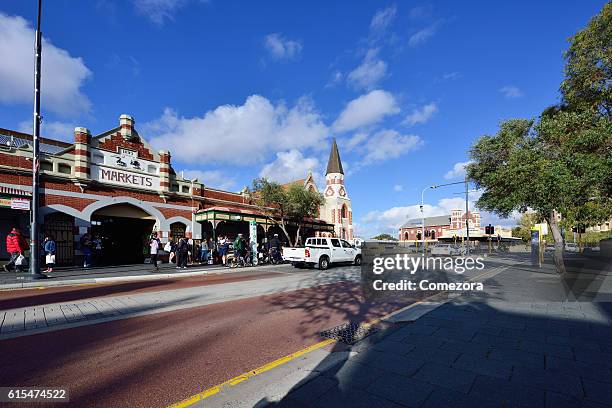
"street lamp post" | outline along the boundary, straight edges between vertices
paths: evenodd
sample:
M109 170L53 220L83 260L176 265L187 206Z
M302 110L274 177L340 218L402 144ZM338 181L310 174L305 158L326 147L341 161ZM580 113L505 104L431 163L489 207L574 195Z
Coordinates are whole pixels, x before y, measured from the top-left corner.
M37 27L35 43L34 96L33 131L33 143L32 178L32 195L30 217L30 275L32 279L39 279L46 278L46 275L39 273L39 267L40 251L38 218L39 196L39 167L40 163L39 150L40 126L41 122L40 101L41 69L42 38L41 31L41 20L42 0L38 0L38 6Z
M420 208L422 216L422 228L421 233L423 252L423 256L427 255L426 254L425 241L425 226L424 205L424 192L428 189L434 189L438 187L439 186L430 186L428 187L427 187L422 190L421 199L421 203Z

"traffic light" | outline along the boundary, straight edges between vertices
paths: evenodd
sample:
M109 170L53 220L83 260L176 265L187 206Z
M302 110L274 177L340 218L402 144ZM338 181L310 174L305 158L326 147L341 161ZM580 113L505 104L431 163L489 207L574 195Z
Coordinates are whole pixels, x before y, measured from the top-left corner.
M494 227L490 224L487 226L485 226L485 233L488 235L492 235L496 232L494 232Z
M578 232L577 227L572 227L572 231L573 233L577 233Z

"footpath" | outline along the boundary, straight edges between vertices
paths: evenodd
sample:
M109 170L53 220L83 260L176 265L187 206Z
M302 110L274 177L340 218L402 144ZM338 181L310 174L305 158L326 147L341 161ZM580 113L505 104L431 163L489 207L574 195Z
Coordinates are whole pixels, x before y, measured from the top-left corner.
M246 380L238 378L205 391L178 406L217 407L328 407L333 406L370 407L555 407L612 408L612 274L609 267L596 273L586 272L587 277L562 278L551 269L516 265L484 279L485 292L459 295L435 306L418 304L406 311L404 319L398 314L392 325L352 346L337 342L300 356L285 364L257 375L245 374Z
M86 268L56 268L53 273L49 274L47 279L31 280L28 273L0 272L0 290L11 289L55 286L103 283L155 279L174 278L180 276L196 276L205 274L212 271L230 271L230 269L221 265L191 265L186 269L176 269L176 264L160 264L159 271L154 271L152 265L148 264L127 265Z

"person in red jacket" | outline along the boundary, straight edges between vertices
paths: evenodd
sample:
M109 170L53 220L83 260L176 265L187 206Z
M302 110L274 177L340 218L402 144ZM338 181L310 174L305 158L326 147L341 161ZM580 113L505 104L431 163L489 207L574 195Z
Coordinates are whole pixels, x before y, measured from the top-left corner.
M6 243L7 251L11 254L10 260L4 267L5 272L9 272L11 268L15 268L17 271L21 271L21 265L15 265L15 262L20 255L22 255L25 250L29 249L29 245L21 233L17 228L13 228L11 232L7 235L6 239Z

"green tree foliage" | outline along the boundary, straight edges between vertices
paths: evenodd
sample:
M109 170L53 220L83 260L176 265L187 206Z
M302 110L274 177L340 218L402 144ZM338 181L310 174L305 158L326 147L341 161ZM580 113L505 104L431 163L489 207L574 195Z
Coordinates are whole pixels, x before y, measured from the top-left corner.
M595 109L609 118L612 114L612 91L611 87L612 69L612 3L608 2L603 8L599 14L592 18L587 27L570 38L570 46L564 55L566 60L565 73L565 79L561 86L564 101L573 108L580 109Z
M372 239L377 240L386 240L397 241L398 239L389 234L384 233L373 237L372 238Z
M305 188L302 184L296 183L291 184L287 187L275 182L271 182L264 178L259 178L254 180L251 195L254 203L267 218L279 226L288 240L292 247L299 241L300 233L300 223L306 218L314 218L318 216L319 208L323 203L323 195ZM287 221L295 221L299 224L294 240L289 234L287 230Z
M512 234L514 237L521 238L524 242L528 242L531 237L531 229L534 225L540 221L538 213L532 212L527 212L522 215L520 220L518 226L512 230Z
M557 247L563 245L558 215L568 227L577 224L594 225L612 217L612 122L610 118L610 85L612 81L610 66L612 38L611 5L607 4L598 16L594 17L586 28L570 39L571 45L566 54L566 77L561 87L563 101L561 105L548 108L536 120L516 119L503 121L497 134L483 136L474 144L470 152L473 163L467 167L468 177L485 190L476 204L481 208L506 217L513 211L534 210L548 222Z

